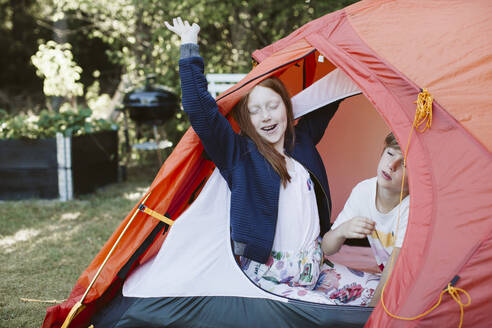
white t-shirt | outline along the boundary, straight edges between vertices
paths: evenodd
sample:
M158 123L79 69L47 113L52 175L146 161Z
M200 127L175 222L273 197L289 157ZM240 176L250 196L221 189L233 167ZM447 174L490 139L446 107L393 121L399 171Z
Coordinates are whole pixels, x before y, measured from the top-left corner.
M284 188L281 184L279 198L279 209L274 241L272 249L275 251L290 252L294 253L311 248L313 244L318 238L320 231L318 211L314 189L314 185L307 170L298 162L291 158L286 158L288 172L291 177L291 182Z
M387 213L382 213L377 210L376 203L377 177L375 177L361 182L354 187L342 211L338 216L331 228L333 230L343 223L348 221L356 216L366 217L376 222L375 230L371 235L367 237L377 262L381 269L385 266L392 252L394 247L401 248L404 238L408 222L409 204L409 195L402 200L402 204L397 206ZM396 233L398 220L398 209L401 205L398 231L398 235L396 241L394 237Z

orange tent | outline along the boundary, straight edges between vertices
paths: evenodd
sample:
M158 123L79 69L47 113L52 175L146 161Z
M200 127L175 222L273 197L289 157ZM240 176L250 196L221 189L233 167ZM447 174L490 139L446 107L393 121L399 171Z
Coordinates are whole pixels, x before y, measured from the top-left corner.
M355 182L374 175L378 152L385 134L391 128L403 149L408 143L415 112L415 102L422 87L426 88L434 98L431 128L422 133L414 131L410 139L407 164L411 198L409 222L403 247L385 291L385 304L392 313L404 317L413 317L427 310L437 301L442 290L458 275L456 286L470 293L472 304L464 309L464 327L488 327L492 321L491 302L492 275L488 272L492 261L492 113L489 108L492 103L492 2L487 0L461 1L457 0L411 1L366 0L308 23L285 38L253 53L253 57L259 64L240 82L218 98L219 109L226 115L245 92L269 75L277 75L286 83L292 97L336 68L340 68L364 93L343 102L319 146L325 163L332 193L335 215L341 208ZM202 157L203 146L191 128L164 164L149 189L148 207L177 220L213 168L213 164ZM87 306L75 319L71 327L82 326L97 308L112 297L112 292L121 285L121 277L139 263L143 263L157 253L166 236L159 233L164 227L146 214L139 213L83 302ZM459 325L460 308L450 296L444 296L440 306L425 317L410 321L391 318L379 304L366 323L366 327L426 327ZM81 297L104 258L134 212L136 207L123 222L79 279L67 302L49 309L43 327L59 327L70 309Z

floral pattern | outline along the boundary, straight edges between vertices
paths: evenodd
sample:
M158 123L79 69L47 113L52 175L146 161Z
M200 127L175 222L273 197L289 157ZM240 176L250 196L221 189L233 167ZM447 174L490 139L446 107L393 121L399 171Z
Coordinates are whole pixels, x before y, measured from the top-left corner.
M271 255L265 264L258 263L245 258L241 258L241 267L255 283L260 283L261 279L276 284L286 284L291 287L306 287L312 289L318 279L322 254L320 246L317 242L313 247L298 254L293 254L286 252L272 251Z
M335 290L339 288L339 282L341 278L341 274L337 273L335 269L331 268L326 268L325 270L321 271L320 275L315 287L315 290L319 291L326 295L329 295L331 291Z
M344 304L350 303L352 301L357 299L362 295L363 289L361 285L354 282L354 283L347 285L340 289L338 289L333 293L330 295L330 299L332 299L336 300L341 303Z
M379 282L379 275L369 273L351 269L339 264L323 259L320 244L316 243L308 250L295 254L286 252L272 251L271 255L265 264L258 263L242 257L240 263L242 269L254 283L263 289L278 295L285 297L326 304L367 306L370 301Z

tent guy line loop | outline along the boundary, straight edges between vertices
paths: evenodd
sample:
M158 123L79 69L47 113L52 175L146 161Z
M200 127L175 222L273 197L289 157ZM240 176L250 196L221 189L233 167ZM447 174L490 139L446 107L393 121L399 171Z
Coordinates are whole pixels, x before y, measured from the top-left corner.
M416 106L416 111L413 123L410 131L409 136L405 150L403 162L403 175L400 194L400 206L403 199L404 184L405 182L407 157L412 134L414 127L417 132L422 133L431 128L432 122L432 112L433 98L426 88L421 89L415 102ZM460 276L455 276L447 286L440 294L439 299L431 308L420 314L412 317L402 317L391 313L384 302L384 292L389 279L385 283L382 290L380 299L384 310L390 317L401 320L412 321L423 317L429 314L441 304L443 295L447 292L451 297L460 306L460 317L459 328L462 327L464 312L464 307L471 305L471 298L468 292L462 288L454 287ZM395 236L398 236L398 232L400 221L400 210L401 206L398 207L398 218L396 227ZM467 296L468 301L465 305L461 300L459 293L460 291ZM392 268L394 264L394 258L392 255L390 263L390 268ZM423 129L419 127L423 125Z
M418 131L422 133L427 129L431 127L432 123L432 109L433 99L432 95L424 87L419 94L417 100L414 102L417 106L413 126ZM425 123L424 127L420 129L420 126ZM407 151L408 149L408 143L407 145Z
M438 301L431 308L424 312L416 316L412 317L403 317L391 314L382 300L382 305L387 314L392 317L397 319L409 321L416 320L427 315L437 308L441 304L443 296L447 291L453 300L459 305L460 309L460 317L459 328L461 328L463 323L464 307L471 305L471 297L467 291L461 288L455 287L451 281L444 290L440 293ZM459 292L465 294L468 300L467 303L463 303L459 294Z
M149 215L154 218L163 222L170 226L174 225L174 221L163 215L149 208L142 203L138 207L139 210L144 213Z

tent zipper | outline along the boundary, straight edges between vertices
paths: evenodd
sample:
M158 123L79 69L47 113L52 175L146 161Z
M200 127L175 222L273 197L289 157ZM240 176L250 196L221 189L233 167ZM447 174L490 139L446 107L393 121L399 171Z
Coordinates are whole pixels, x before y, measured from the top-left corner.
M316 181L316 182L320 187L320 188L322 191L327 203L328 213L328 220L332 219L331 218L331 212L330 199L329 199L327 194L322 185L317 177L312 171L305 167L305 168Z

